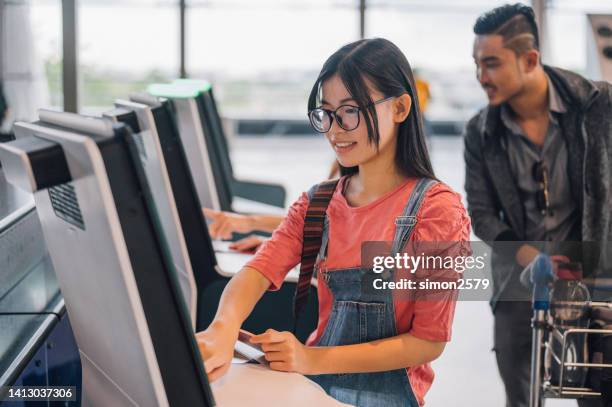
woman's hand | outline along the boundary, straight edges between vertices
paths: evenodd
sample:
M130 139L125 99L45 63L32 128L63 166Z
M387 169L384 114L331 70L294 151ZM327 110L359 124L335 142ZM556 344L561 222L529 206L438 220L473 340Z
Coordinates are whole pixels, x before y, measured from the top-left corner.
M213 209L203 208L204 215L213 221L209 226L209 232L212 238L231 239L232 237L232 232L245 233L251 232L253 229L253 218L250 216L221 211L211 210Z
M245 252L255 252L261 245L266 239L260 236L256 235L251 235L230 244L229 249Z
M234 353L234 347L238 338L239 328L230 327L214 321L207 329L196 334L196 339L205 367L208 378L211 382L224 375L229 369Z
M274 370L289 372L295 372L303 374L314 374L313 367L314 364L313 355L310 348L304 345L290 332L279 332L269 328L265 333L251 337L250 342L260 344L266 359L270 364L270 368Z

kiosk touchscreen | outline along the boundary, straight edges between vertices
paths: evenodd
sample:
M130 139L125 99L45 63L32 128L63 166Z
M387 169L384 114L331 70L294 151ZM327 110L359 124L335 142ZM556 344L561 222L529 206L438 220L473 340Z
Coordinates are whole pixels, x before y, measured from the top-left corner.
M213 171L217 171L219 175L215 174L216 179L222 180L223 188L222 192L228 194L232 210L242 212L253 212L280 215L284 214L284 209L286 193L284 187L280 185L256 181L252 181L235 178L231 162L227 140L214 98L211 85L206 81L194 79L177 79L171 85L174 92L192 92L197 95L196 100L199 107L200 118L199 123L203 126L203 131L206 137L210 139L209 157L212 161ZM151 88L156 89L157 84Z
M227 279L238 273L252 256L228 250L226 242L212 241L200 207L196 189L192 180L186 154L183 153L182 137L179 136L174 120L173 103L165 98L157 98L147 94L135 94L130 96L131 101L149 106L152 111L170 179L173 185L173 191L189 250L193 269L198 288L198 302L197 329L205 329L212 320L218 299ZM270 305L261 308L261 303L256 306L252 320L257 322L256 326L247 321L246 329L266 329L265 323L270 320L270 311L279 307L278 303L267 295L264 295L264 302L269 299ZM289 311L293 294L291 286L283 286L286 306ZM296 266L288 275L285 281L296 283L300 272Z
M202 100L202 104L205 120L210 128L217 156L225 176L226 182L231 183L234 177L229 150L222 123L213 95L211 85L208 81L193 79L178 79L173 82L174 85L188 87L199 90Z
M15 124L20 139L0 146L0 157L8 182L33 193L44 234L79 348L83 372L83 405L212 406L214 402L197 346L170 252L164 240L161 224L152 202L153 198L141 166L138 146L128 126L100 119L89 119L74 114L40 111L40 122ZM51 124L47 121L71 123L78 131Z
M144 171L146 178L167 244L170 250L174 266L178 273L180 285L187 305L192 323L195 330L197 303L197 289L187 248L170 183L166 166L151 113L148 107L129 102L120 103L121 107L104 113L103 117L107 118L116 123L122 122L130 126L140 159L139 163ZM126 110L130 108L139 110Z
M173 182L179 179L185 180L182 185L172 189L181 215L181 206L190 206L184 209L186 215L181 217L187 243L198 242L193 249L202 252L203 248L211 253L206 257L214 262L213 266L219 276L231 277L238 272L251 257L251 255L228 251L227 242L212 242L202 215L201 208L197 207L197 190L190 180L188 160L187 154L181 154L182 149L188 149L182 145L185 137L181 137L176 133L177 127L172 124L173 116L169 101L164 98L157 98L147 94L136 94L129 96L131 100L151 107L154 115L162 148L165 156L170 178ZM214 280L215 276L208 273L203 278L202 284L198 281L200 272L192 258L192 263L200 292L204 285ZM299 272L297 267L290 272L287 281L296 282ZM168 154L173 154L173 158L169 159ZM176 106L176 99L172 102Z
M154 96L167 98L172 100L175 111L180 136L196 186L201 205L212 209L230 211L232 210L232 197L227 177L221 167L220 160L215 148L211 128L204 118L204 108L201 91L179 86L159 84L149 86L148 91Z
M133 101L118 100L115 104L119 107L132 110L139 117L148 117L146 127L152 129L151 134L159 143L177 210L184 239L187 249L197 288L198 310L202 308L201 297L206 286L221 278L217 265L217 261L197 194L178 132L169 101L165 100L159 100L147 94L137 94L130 97ZM196 329L203 329L207 327L196 323ZM243 264L234 266L239 270ZM127 120L127 115L120 116ZM145 128L143 122L141 129Z

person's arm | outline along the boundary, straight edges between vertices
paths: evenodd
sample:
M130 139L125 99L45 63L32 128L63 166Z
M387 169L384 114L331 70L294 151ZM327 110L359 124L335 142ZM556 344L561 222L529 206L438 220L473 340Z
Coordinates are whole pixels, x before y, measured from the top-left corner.
M482 150L481 135L477 127L476 120L472 119L466 127L464 138L465 184L465 188L467 196L468 209L471 219L474 232L479 238L486 242L505 241L519 241L519 238L509 225L498 218L499 209L496 204L492 189L493 187L487 177ZM521 245L517 244L511 254L520 265L524 267L530 263L539 252L535 247L525 244Z
M224 290L214 320L206 330L196 334L196 338L204 363L209 380L214 381L225 373L229 368L234 352L234 345L238 337L239 329L244 321L252 311L255 305L270 285L270 281L255 269L245 267L236 275L230 281Z
M255 252L266 240L265 238L257 235L251 235L231 243L228 247L233 250L249 253L247 252Z
M273 215L258 215L254 214L252 215L247 215L251 218L252 226L252 230L255 230L272 233L282 222L285 218L285 216Z
M239 329L265 291L278 289L282 284L286 275L292 267L299 263L301 253L304 218L308 202L307 194L303 194L289 209L286 219L267 242L239 273L232 278L223 291L214 320L206 330L196 334L196 337L209 379L213 381L223 375L229 368L233 355L234 346L238 337Z
M258 301L270 286L270 281L258 271L249 267L244 267L241 271L232 278L224 290L212 325L224 326L238 330L241 325L251 312Z
M318 374L335 373L377 372L416 366L431 362L439 357L446 346L446 342L434 342L420 339L407 333L397 336L378 340L366 343L332 347L318 347L312 348L312 352L317 356L313 358L317 362L314 367Z
M276 370L306 374L358 373L384 371L421 365L433 361L441 355L447 343L424 340L411 335L409 333L365 343L340 346L318 347L310 347L303 345L291 332L279 332L271 329L262 334L251 337L251 342L260 344L272 369Z
M206 208L202 208L205 216L213 221L209 226L209 232L212 238L217 238L228 239L232 237L232 232L243 233L248 233L253 231L272 232L281 224L285 217L276 215L245 215L222 211L218 211Z

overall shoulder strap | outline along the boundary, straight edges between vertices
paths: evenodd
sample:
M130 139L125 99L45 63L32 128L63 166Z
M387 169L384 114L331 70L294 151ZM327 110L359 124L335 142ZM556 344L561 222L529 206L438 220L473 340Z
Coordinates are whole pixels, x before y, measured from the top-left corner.
M427 192L433 185L437 184L437 181L426 178L420 178L417 182L412 191L402 214L395 219L396 230L393 245L392 253L395 254L400 252L412 233L417 222L417 214L419 210Z
M313 275L315 262L322 243L322 237L327 208L332 198L339 180L330 180L319 184L309 191L309 204L307 209L304 223L301 261L299 277L295 292L294 301L294 312L295 324L307 301L309 292L310 282Z

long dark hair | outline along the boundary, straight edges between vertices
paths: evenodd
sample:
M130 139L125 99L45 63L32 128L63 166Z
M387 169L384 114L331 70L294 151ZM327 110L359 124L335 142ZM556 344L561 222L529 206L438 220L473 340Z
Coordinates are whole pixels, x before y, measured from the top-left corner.
M363 113L369 141L378 147L380 140L376 111L364 78L386 97L397 96L408 93L412 99L411 112L405 121L400 124L398 134L395 160L397 166L404 175L411 177L436 179L429 157L419 109L415 84L411 67L405 56L396 45L385 39L377 38L361 40L345 45L327 59L311 91L308 102L308 109L312 110L320 105L322 83L337 74ZM342 175L358 173L358 167L341 167Z

